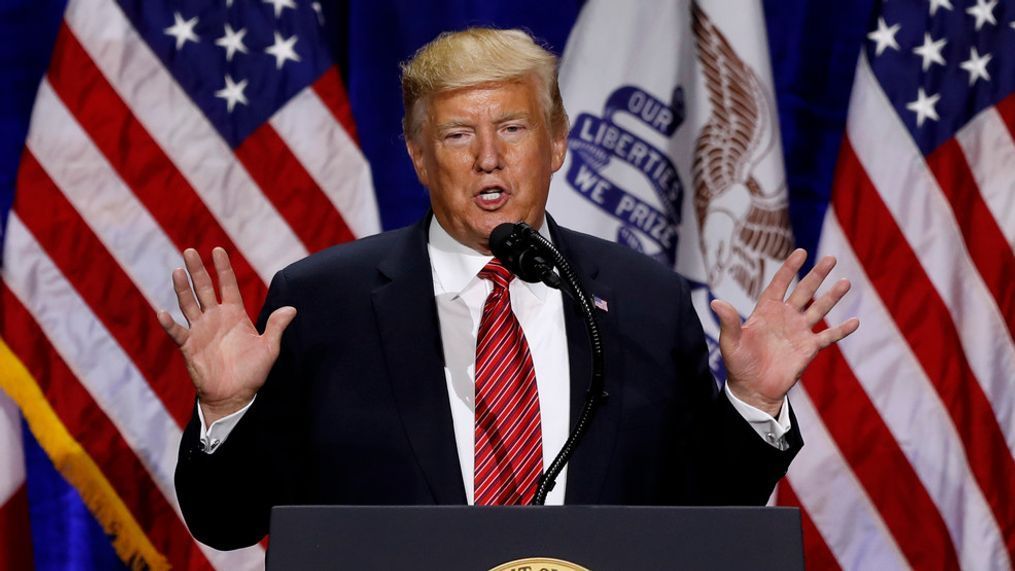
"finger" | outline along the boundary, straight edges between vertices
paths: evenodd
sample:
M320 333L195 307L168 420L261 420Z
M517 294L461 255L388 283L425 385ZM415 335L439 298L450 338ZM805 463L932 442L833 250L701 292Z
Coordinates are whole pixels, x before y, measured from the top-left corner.
M856 331L860 324L859 319L854 317L849 319L845 322L833 328L826 329L818 334L818 341L822 349L841 340Z
M734 307L730 304L722 300L713 300L710 305L714 312L718 315L720 322L720 339L721 343L727 342L735 345L739 342L741 334L741 321L740 316Z
M771 299L781 302L785 297L788 288L802 266L807 257L806 251L802 249L798 248L791 253L773 277L771 281L761 293L759 297L759 302L766 299Z
M830 310L834 307L851 288L851 284L847 279L843 278L834 284L829 291L817 299L807 310L805 315L808 325L812 327L825 317Z
M787 300L789 304L797 309L803 309L811 300L817 290L826 278L831 270L837 264L835 258L831 256L824 256L798 284Z
M198 301L202 309L210 308L217 304L217 301L212 280L206 269L198 252L194 248L189 248L184 251L184 258L188 272L189 272Z
M177 268L172 273L172 280L178 303L182 313L189 323L192 323L201 316L202 312L191 288L191 284L187 277L187 273L181 268Z
M157 313L157 319L159 323L166 332L178 346L182 346L186 342L189 337L189 330L180 325L174 320L169 312L165 310L159 310Z
M242 299L235 274L232 268L227 252L222 247L215 247L212 252L213 261L217 274L223 303L229 303L242 304Z
M297 310L291 306L284 306L277 309L271 313L267 321L265 329L264 336L275 349L280 345L282 335L284 331L296 316Z

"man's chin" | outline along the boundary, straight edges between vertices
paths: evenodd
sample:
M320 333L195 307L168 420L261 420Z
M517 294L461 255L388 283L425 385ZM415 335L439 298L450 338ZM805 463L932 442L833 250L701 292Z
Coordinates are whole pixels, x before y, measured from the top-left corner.
M462 228L468 236L455 237L462 243L485 254L489 254L489 237L495 228L504 223L516 223L524 221L537 229L541 227L543 216L527 216L523 213L509 212L505 209L494 212L484 212L480 217L474 217ZM460 238L467 238L469 242L463 242Z
M493 231L496 228L502 224L507 223L515 223L521 220L522 218L505 213L497 213L496 216L485 216L482 223L478 225L477 232L483 236L485 241Z
M484 217L482 226L487 230L487 237L492 230L501 224L506 223L512 223L525 222L535 228L539 228L542 224L544 213L526 212L513 212L505 210L494 212Z

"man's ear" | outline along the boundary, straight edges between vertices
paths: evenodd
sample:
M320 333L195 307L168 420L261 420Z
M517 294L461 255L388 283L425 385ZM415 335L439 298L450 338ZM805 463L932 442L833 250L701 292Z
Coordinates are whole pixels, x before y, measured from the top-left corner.
M428 179L428 174L425 161L424 152L421 146L410 136L406 141L406 147L419 181L423 186L429 188Z
M566 153L567 147L567 127L554 129L551 142L552 164L552 171L556 172L562 167Z

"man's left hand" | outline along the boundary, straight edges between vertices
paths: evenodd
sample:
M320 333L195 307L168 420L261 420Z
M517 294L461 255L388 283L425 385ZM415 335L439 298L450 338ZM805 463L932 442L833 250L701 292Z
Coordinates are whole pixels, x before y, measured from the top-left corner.
M733 305L717 299L710 305L720 318L720 348L728 374L729 389L741 400L776 417L779 413L785 396L820 350L853 333L859 326L859 319L853 318L817 333L812 330L848 291L851 283L845 279L838 281L823 295L811 303L814 295L836 263L832 256L822 258L786 298L787 290L808 256L803 249L796 249L786 260L760 295L754 310L743 324Z

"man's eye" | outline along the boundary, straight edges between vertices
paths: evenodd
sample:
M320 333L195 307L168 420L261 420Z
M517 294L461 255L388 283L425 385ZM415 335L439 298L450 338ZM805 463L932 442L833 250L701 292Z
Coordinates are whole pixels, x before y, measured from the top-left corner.
M520 125L508 125L504 127L504 130L509 133L515 133L520 132L524 130L524 126Z
M452 132L445 135L445 140L452 141L457 141L462 140L468 135L463 132Z

